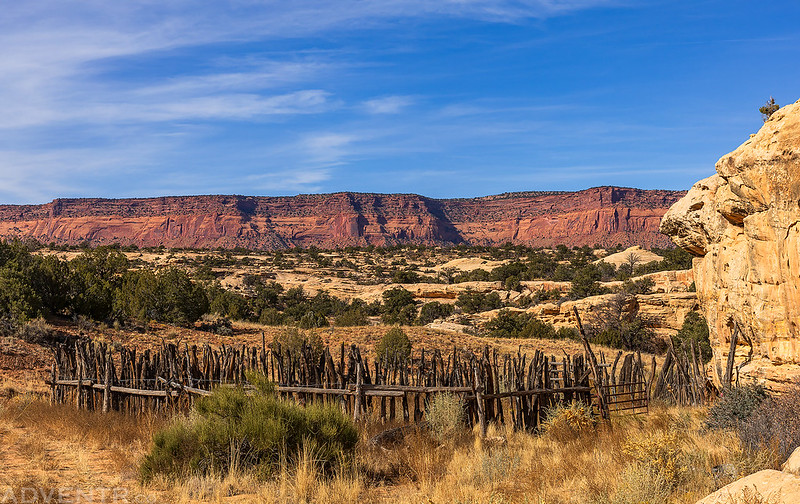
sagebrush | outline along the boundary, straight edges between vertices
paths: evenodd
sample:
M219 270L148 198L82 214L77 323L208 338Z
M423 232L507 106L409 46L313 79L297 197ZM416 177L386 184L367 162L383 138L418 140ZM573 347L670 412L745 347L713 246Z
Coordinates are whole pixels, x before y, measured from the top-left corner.
M217 474L232 471L249 471L264 479L274 472L283 462L297 460L303 450L310 451L321 468L330 468L350 457L359 437L357 430L350 419L334 406L314 403L304 407L277 397L272 386L261 376L252 375L247 378L256 384L256 392L249 396L243 388L219 388L199 401L189 417L180 419L154 435L152 448L140 465L140 477L147 482L158 474L178 476Z

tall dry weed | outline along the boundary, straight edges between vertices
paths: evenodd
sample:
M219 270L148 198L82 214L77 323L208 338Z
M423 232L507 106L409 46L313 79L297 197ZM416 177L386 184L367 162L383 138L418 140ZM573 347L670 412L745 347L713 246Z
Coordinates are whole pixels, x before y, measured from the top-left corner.
M441 443L451 440L464 430L464 403L458 395L447 393L441 393L434 396L429 405L426 412L426 416L430 430L434 437Z

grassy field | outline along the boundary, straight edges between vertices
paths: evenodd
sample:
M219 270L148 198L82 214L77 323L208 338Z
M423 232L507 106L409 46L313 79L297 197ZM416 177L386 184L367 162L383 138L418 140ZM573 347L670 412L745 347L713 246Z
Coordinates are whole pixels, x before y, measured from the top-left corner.
M632 503L649 502L692 503L739 476L779 464L766 452L745 452L731 431L703 431L704 409L655 406L647 416L614 418L606 423L578 422L567 412L561 412L541 435L491 429L486 440L467 430L439 441L425 433L412 434L391 450L375 447L366 442L372 434L386 427L370 420L361 426L362 437L353 460L334 473L323 477L310 452L286 463L275 476L263 482L247 471L234 468L223 474L187 475L183 478L158 478L143 486L136 473L139 462L149 448L151 437L168 420L152 416L136 417L75 410L68 406L51 406L32 393L3 400L0 411L0 493L20 495L24 488L36 488L46 492L65 488L67 498L79 491L99 496L101 491L123 493L130 501L189 503L194 502L426 502Z

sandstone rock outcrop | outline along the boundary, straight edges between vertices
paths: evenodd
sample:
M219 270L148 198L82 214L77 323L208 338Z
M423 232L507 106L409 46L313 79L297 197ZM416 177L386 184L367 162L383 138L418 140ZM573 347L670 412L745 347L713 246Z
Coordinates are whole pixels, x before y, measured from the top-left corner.
M800 447L797 447L792 453L782 466L782 471L793 474L796 476L800 476Z
M625 297L624 311L626 315L640 315L657 336L665 339L676 334L680 329L687 315L691 312L700 310L696 292L690 292L688 288L692 282L692 270L658 272L647 275L653 282L653 293ZM515 311L523 311L557 327L577 327L577 321L574 314L573 308L577 309L584 323L591 323L602 315L608 306L618 301L615 294L605 294L559 303L541 303L526 309L511 308ZM570 286L570 282L525 282L525 287L531 292L556 289L568 293ZM494 310L475 315L483 322L494 318L500 310ZM609 282L602 285L609 287L621 284L621 282ZM494 289L500 290L501 284L497 282ZM492 286L487 281L486 287Z
M699 304L695 292L674 292L669 293L637 295L626 300L625 314L640 315L657 336L665 339L670 336L674 336L680 329L688 313L699 310ZM558 305L551 303L541 304L527 310L541 320L552 324L558 327L577 327L577 321L574 316L573 307L577 308L582 318L584 323L591 323L609 305L616 301L614 293L604 295L594 296L574 301L568 301Z
M740 479L728 485L700 500L695 504L728 504L732 502L767 502L779 504L800 503L800 477L788 473L775 470L763 470Z
M693 262L697 293L708 322L718 370L725 363L733 327L736 323L753 342L753 360L742 372L776 381L795 375L800 369L800 262L800 101L775 112L758 132L732 152L722 157L716 164L716 174L696 183L685 197L672 206L662 220L661 230L677 244L696 256Z
M406 243L451 245L456 244L496 245L510 242L535 246L566 245L622 245L667 246L669 240L658 232L658 224L666 209L684 194L676 191L656 191L611 187L600 187L577 192L530 192L466 199L435 199L409 194L380 194L346 193L284 197L211 196L167 197L139 199L58 199L43 205L0 205L0 237L31 237L43 242L108 244L115 242L145 246L271 249L316 246L325 248Z

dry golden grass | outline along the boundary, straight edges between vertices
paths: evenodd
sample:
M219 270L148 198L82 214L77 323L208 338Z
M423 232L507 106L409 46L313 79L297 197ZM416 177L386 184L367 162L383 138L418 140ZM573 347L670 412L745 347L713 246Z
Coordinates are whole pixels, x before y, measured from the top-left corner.
M267 481L259 481L251 473L235 468L226 473L201 476L193 476L177 482L167 478L157 478L151 485L151 489L156 490L163 501L178 504L189 504L203 502L220 502L297 503L341 504L360 502L372 502L364 477L351 466L343 469L329 477L321 476L322 472L311 452L305 451L299 460L292 464L285 464L275 477Z
M654 407L648 416L615 418L610 422L595 424L574 411L549 421L549 428L539 435L491 427L486 440L466 430L440 442L424 432L413 433L393 449L385 450L366 443L371 435L385 427L374 421L366 425L353 462L325 477L309 452L287 465L272 479L262 482L242 468L233 468L226 474L195 476L178 481L158 477L146 488L140 486L136 472L138 462L147 449L153 432L163 425L163 419L78 411L69 406L51 406L38 400L20 396L2 403L0 414L0 492L32 486L45 489L65 486L124 488L129 494L171 503L222 502L342 503L355 502L424 502L439 503L470 502L580 504L691 503L730 482L734 475L714 476L713 467L725 464L736 469L735 478L775 465L776 461L763 454L744 453L732 432L702 432L703 409Z
M722 463L732 464L750 473L774 463L766 458L756 462L742 451L734 434L722 432L701 432L703 410L679 408L657 408L649 417L617 418L609 424L582 424L580 435L575 437L573 430L553 429L540 436L500 430L489 433L489 443L476 438L447 447L411 439L403 446L387 454L377 449L361 451L361 462L367 473L372 469L393 477L392 483L403 490L392 497L399 502L500 502L601 503L651 502L692 503L730 481L715 480L711 468ZM635 495L636 501L627 500Z
M135 417L113 413L105 415L96 412L80 411L65 405L51 406L33 394L22 394L0 403L0 458L3 462L0 473L0 495L10 491L18 500L30 497L18 493L37 491L39 501L47 501L49 489L66 490L66 500L74 499L76 489L85 490L122 488L129 496L141 491L137 482L138 459L148 447L152 433L163 421L153 416ZM59 502L54 498L50 502Z

